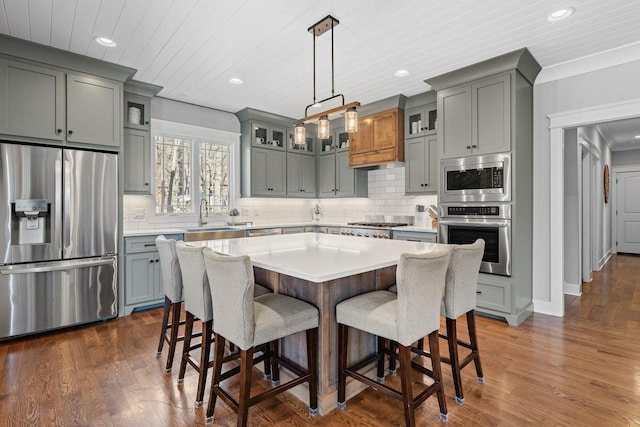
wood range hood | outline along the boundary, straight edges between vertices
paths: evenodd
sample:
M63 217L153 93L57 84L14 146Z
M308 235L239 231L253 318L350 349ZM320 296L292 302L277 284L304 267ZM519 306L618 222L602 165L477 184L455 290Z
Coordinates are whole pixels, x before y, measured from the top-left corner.
M355 168L390 167L404 163L404 109L407 97L399 95L375 102L359 108L358 131L350 134L349 153L349 166Z

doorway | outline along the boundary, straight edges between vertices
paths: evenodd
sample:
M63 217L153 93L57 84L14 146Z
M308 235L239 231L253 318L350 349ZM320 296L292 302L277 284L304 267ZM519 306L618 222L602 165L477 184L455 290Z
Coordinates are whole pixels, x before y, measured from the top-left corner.
M624 253L640 254L640 193L637 188L640 188L640 171L623 171L615 173L615 183L614 194L617 214L615 223L616 233L616 251Z
M592 123L598 123L625 119L640 116L640 99L627 101L549 114L549 151L547 155L549 167L549 183L560 183L564 181L565 175L565 169L563 160L564 142L564 130ZM549 208L549 235L554 243L549 245L547 254L549 263L549 300L534 300L537 313L538 312L560 316L564 316L564 243L564 189L562 185L550 185L548 198Z

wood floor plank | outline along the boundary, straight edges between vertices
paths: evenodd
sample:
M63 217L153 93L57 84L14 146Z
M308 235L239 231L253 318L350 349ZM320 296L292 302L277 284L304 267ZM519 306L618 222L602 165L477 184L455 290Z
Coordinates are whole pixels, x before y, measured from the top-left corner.
M455 404L451 372L447 365L443 366L443 380L449 413L449 426L576 426L623 426L640 425L640 256L615 255L601 271L594 273L592 282L583 284L583 296L567 296L565 300L565 318L560 318L533 313L520 327L510 327L506 323L481 317L476 318L480 350L486 381L478 385L472 365L461 372L466 402L462 406ZM183 385L177 386L178 355L171 374L165 376L166 348L161 358L155 357L162 309L151 309L114 320L0 343L0 426L25 426L89 425L94 426L204 426L204 408L195 408L196 373L189 367ZM287 393L250 408L250 426L402 426L404 422L402 403L368 388L348 401L346 409L333 411L325 416L309 417L307 407ZM439 425L436 399L429 399L415 411L418 425ZM215 411L215 426L235 426L236 415L220 400ZM256 370L254 385L256 391L267 389L269 385ZM232 378L225 383L232 393L238 390ZM458 335L467 338L467 332L458 321ZM388 384L397 384L397 378L388 377Z

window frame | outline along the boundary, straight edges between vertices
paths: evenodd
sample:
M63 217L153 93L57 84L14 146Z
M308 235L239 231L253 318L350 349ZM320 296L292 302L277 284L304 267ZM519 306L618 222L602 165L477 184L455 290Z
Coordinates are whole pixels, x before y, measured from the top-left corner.
M200 175L197 142L211 143L228 146L229 152L229 209L237 207L240 197L240 133L231 132L188 124L156 119L151 119L151 132L152 154L151 158L153 174L151 178L153 189L154 205L154 214L157 219L178 217L187 219L199 217L199 197L192 197L190 201L192 212L186 213L156 213L156 172L155 168L156 152L156 136L184 139L196 140L196 144L192 144L191 153L191 161L192 169L190 186L194 194L199 194L200 182Z

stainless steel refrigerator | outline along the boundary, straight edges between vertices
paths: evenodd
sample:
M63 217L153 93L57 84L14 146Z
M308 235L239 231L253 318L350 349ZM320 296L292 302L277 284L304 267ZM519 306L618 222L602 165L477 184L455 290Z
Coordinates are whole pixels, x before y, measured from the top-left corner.
M9 143L0 143L0 282L0 340L12 337L114 317L117 313L117 249L118 207L117 154Z

